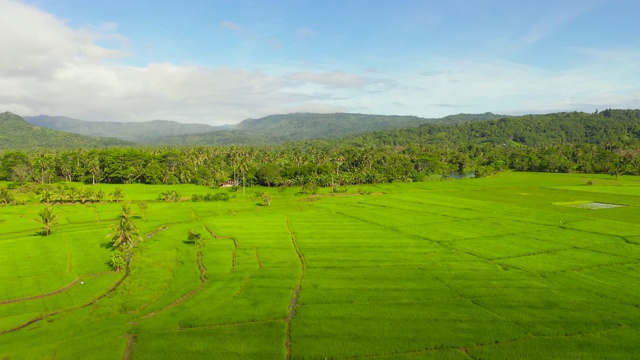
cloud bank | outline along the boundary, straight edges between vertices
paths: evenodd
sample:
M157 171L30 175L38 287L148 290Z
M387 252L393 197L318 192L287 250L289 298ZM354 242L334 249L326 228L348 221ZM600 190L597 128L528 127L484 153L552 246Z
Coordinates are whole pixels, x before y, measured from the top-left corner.
M24 116L44 114L68 116L88 120L115 121L144 121L157 119L214 124L236 123L246 118L293 112L354 112L384 114L403 114L433 117L462 112L495 112L509 114L572 110L591 111L608 107L640 107L640 51L633 49L603 49L574 48L569 50L583 59L579 66L553 71L490 57L451 58L432 54L410 61L397 55L388 59L389 66L381 68L338 58L318 63L270 66L261 64L253 68L174 64L169 62L132 66L125 62L136 45L118 32L118 25L112 22L78 29L37 8L15 0L0 0L0 45L4 51L0 59L0 111L10 111ZM220 31L244 32L251 31L239 23L228 21L219 24ZM297 30L297 36L318 37L323 34L303 27ZM531 35L530 42L540 37Z

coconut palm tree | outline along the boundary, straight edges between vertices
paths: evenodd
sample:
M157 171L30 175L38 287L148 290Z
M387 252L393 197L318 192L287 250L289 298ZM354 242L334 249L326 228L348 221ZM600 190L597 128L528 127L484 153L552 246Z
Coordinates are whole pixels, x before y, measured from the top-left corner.
M53 207L45 207L39 214L40 219L34 219L40 222L43 226L43 234L47 236L51 233L51 227L56 224L57 218L57 214L53 212Z
M119 202L125 195L121 187L115 187L112 193L109 194L112 199L112 201L117 202Z
M128 251L132 248L135 242L141 240L141 237L138 229L133 222L131 218L132 211L128 205L123 205L119 217L118 223L111 226L112 232L108 235L113 241L112 245L113 247Z
M111 266L115 272L120 272L126 265L126 253L120 249L116 249L112 254L110 261Z

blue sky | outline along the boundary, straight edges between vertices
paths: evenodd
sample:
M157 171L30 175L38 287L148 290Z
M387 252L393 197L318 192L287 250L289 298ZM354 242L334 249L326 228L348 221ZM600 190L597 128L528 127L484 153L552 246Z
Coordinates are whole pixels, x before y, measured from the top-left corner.
M351 112L439 117L450 114L491 112L514 114L640 107L640 23L635 18L640 12L639 0L493 1L489 0L409 1L246 1L0 0L0 47L14 50L0 60L0 111L11 111L21 115L64 115L86 120L139 121L158 119L215 124L232 123L276 113L303 112Z

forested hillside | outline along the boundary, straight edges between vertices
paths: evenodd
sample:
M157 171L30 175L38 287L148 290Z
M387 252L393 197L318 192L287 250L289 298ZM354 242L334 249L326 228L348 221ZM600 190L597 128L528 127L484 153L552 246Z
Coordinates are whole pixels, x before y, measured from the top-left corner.
M455 145L488 143L499 144L519 144L537 147L563 144L640 145L640 110L606 110L592 114L579 112L559 113L540 115L506 116L496 120L461 123L453 126L443 125L423 125L416 129L379 132L368 134L353 139L357 142L381 144L406 145L412 144Z
M118 122L96 122L79 120L61 116L46 116L24 117L29 122L35 125L68 132L91 136L101 136L114 137L143 144L191 146L196 145L266 145L318 138L336 138L376 131L391 129L412 128L426 123L441 124L453 124L462 122L490 120L502 117L491 113L481 114L458 114L436 119L430 119L411 116L395 116L337 113L329 114L295 113L283 115L273 115L257 119L247 119L236 125L213 126L202 124L185 124L172 121L157 120L153 121L128 123Z
M640 110L607 110L597 114L567 113L502 118L498 120L473 122L456 125L426 125L408 130L391 130L339 139L316 139L269 146L231 146L120 148L62 150L42 149L0 151L0 180L51 182L58 181L165 184L188 183L216 186L229 180L248 185L284 186L301 185L311 187L403 181L419 181L429 178L447 177L454 173L474 172L478 176L486 176L506 169L525 171L603 173L616 176L640 173ZM21 124L14 115L3 114L6 123Z
M391 129L403 129L414 128L424 124L445 124L449 125L458 123L490 120L502 117L493 113L477 114L463 114L453 115L442 118L423 118L412 116L399 116L377 115L343 113L329 114L296 113L292 114L267 116L259 119L248 119L225 130L203 133L175 136L158 139L153 143L162 145L273 145L296 141L312 139L326 139L339 138L376 131L383 131Z
M157 120L142 122L114 122L92 121L85 121L62 116L52 116L40 115L42 116L23 117L26 121L34 125L62 131L74 133L88 136L103 137L112 137L138 143L149 143L161 137L208 132L226 128L225 126L215 127L203 124L185 124L172 121Z
M116 146L127 146L134 145L130 142L113 138L98 138L85 136L34 126L25 121L20 117L9 112L0 114L0 148L11 148L15 149L20 148L79 148L83 147L88 148Z

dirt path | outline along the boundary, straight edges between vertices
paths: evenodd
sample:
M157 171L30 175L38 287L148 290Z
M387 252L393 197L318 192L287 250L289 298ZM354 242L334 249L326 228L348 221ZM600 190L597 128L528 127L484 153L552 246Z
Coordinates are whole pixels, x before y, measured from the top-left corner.
M297 244L294 231L293 231L289 217L286 217L286 224L292 243L297 255L300 262L300 267L301 271L289 304L289 313L286 319L287 327L286 333L287 337L286 341L287 355L287 360L291 360L292 356L291 345L291 323L295 314L295 310L299 299L299 295L303 280L304 280L305 272L306 267L304 258Z
M163 225L163 226L153 231L146 234L145 235L146 238L151 238L157 234L161 231L167 230L168 226L167 225Z
M57 310L46 314L39 317L34 318L18 326L7 330L0 331L0 335L2 335L20 330L21 329L50 317L63 313L69 312L80 309L88 307L94 304L101 299L105 297L115 291L124 281L128 277L130 273L130 266L132 258L132 254L130 252L128 259L125 273L121 279L119 280L112 286L103 294L97 297L85 304L80 306L71 308L64 310Z
M200 276L201 284L196 288L190 291L163 308L157 311L152 312L138 319L138 320L142 320L150 318L158 314L176 306L182 303L192 297L200 291L203 290L202 289L208 281L206 277L206 269L202 263L202 252L198 251L197 256L198 254L197 263L198 267L200 271ZM136 324L137 320L132 322L132 324Z
M210 234L214 239L229 239L233 241L235 247L233 252L232 261L232 265L231 272L235 271L236 264L236 260L237 248L239 247L239 243L237 238L229 236L222 236L215 234L215 232L207 225L209 224L204 223L205 228Z
M256 257L259 268L260 269L262 269L262 262L260 257L258 248L256 246Z
M134 349L135 341L137 340L137 336L136 335L128 334L127 337L127 345L123 354L122 360L131 360L132 358L132 354Z
M70 283L61 288L47 293L41 294L20 298L4 300L0 301L0 305L4 305L13 303L22 302L33 300L40 299L56 295L65 292L78 285L82 279L90 277L95 277L104 275L111 274L111 272L105 272L103 273L89 274L79 277L75 279Z

